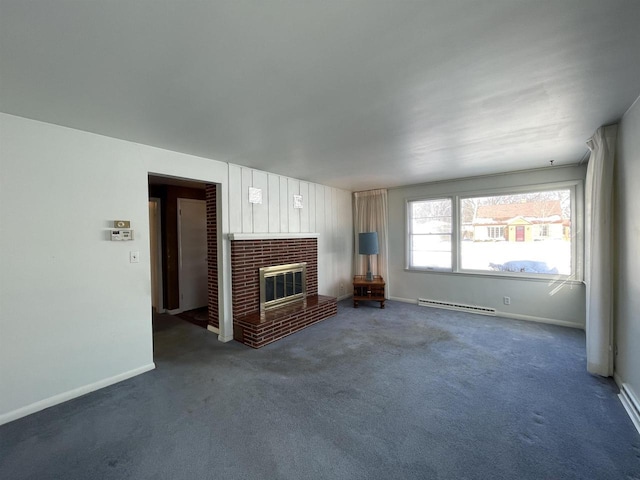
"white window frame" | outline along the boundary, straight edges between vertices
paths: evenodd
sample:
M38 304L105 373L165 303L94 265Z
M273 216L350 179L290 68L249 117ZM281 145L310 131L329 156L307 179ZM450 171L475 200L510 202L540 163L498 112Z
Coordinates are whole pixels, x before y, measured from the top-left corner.
M584 222L584 188L581 179L554 183L544 183L466 192L456 192L448 194L407 198L405 202L406 218L405 234L406 238L405 263L405 270L426 273L442 273L460 275L501 277L507 277L538 281L560 280L564 282L583 282L584 276L584 240L583 236ZM460 207L462 199L477 197L530 193L553 190L570 190L571 214L571 275L559 274L533 274L525 272L508 272L461 269L461 238ZM439 199L452 199L452 219L453 225L451 250L452 254L451 269L444 269L417 267L411 266L411 235L410 231L411 219L411 202Z
M406 261L407 269L419 271L442 272L452 272L456 266L455 261L454 248L458 233L457 222L457 204L454 196L448 195L438 195L438 196L409 199L406 202ZM446 200L451 201L451 256L452 254L451 262L452 268L430 267L412 266L412 256L411 241L413 233L412 228L413 223L412 220L411 208L413 203L428 201L441 201Z

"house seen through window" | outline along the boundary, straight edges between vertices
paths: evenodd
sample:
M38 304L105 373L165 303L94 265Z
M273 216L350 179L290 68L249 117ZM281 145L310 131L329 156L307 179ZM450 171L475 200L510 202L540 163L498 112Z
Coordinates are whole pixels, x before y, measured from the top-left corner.
M447 198L408 201L408 268L483 273L501 272L520 275L572 275L574 250L572 226L572 188L481 196L454 196ZM452 228L457 219L458 230ZM453 211L456 204L460 211Z
M571 191L566 189L515 194L465 198L461 198L461 229L464 233L460 251L460 268L464 270L476 270L539 274L559 274L570 275L572 262L571 227Z

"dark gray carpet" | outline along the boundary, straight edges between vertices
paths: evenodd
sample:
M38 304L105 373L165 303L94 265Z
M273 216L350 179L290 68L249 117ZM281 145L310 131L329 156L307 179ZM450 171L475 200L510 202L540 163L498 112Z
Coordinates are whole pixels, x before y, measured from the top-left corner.
M368 304L354 311L349 301L340 303L338 315L258 351L233 342L221 345L212 333L169 316L159 317L155 337L157 370L0 427L0 479L436 479L640 479L640 438L616 396L614 382L586 374L583 331L388 302L385 311Z

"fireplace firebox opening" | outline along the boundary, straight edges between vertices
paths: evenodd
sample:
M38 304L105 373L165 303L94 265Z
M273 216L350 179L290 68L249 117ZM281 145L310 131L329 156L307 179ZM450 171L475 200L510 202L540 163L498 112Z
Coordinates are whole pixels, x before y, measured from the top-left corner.
M265 267L259 269L260 283L260 317L264 320L266 311L286 305L293 302L299 301L306 302L307 291L306 284L306 262L299 263Z

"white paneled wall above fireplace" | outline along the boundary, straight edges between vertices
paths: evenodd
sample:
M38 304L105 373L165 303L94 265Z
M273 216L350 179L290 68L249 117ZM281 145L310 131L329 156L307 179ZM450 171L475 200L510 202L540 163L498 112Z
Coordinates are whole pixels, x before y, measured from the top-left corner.
M317 233L319 258L318 273L319 293L343 298L350 290L353 259L353 227L351 197L351 192L236 165L229 164L229 232L235 234L282 233ZM249 187L261 189L263 203L250 203L249 198ZM294 195L302 195L302 208L294 208Z

